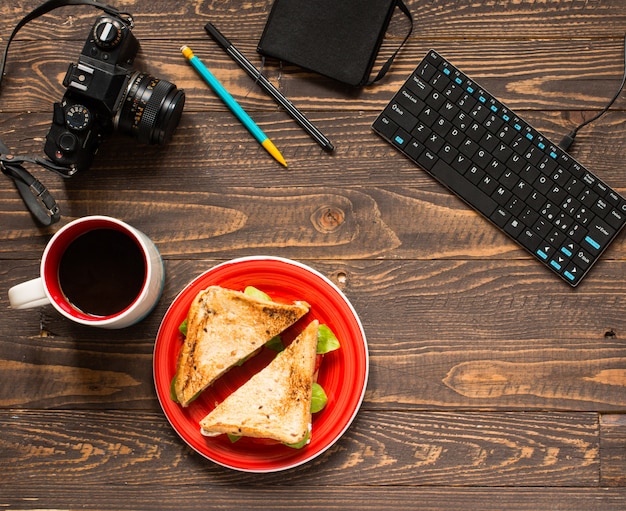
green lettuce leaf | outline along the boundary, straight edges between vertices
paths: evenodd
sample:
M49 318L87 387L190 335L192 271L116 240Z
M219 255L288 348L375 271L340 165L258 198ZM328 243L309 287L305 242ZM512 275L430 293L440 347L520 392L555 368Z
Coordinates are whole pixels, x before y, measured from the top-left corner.
M340 344L338 339L329 327L320 323L318 333L317 354L324 354L335 350L340 348Z
M283 444L287 446L295 449L299 449L303 447L308 443L310 436L310 432L307 432L307 433L303 440L297 443L289 444L290 443L285 443Z
M272 302L271 298L267 294L252 286L248 286L244 289L244 293L249 296L256 298L260 300Z
M326 406L328 398L322 386L317 383L313 383L312 387L312 391L311 412L316 413L322 410Z
M186 338L187 334L187 319L185 319L179 326L179 330Z

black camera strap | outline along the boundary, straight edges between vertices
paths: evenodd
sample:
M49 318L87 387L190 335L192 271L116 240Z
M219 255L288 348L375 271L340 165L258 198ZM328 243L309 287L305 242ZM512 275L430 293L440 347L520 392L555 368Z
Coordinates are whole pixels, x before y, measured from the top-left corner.
M22 161L30 161L30 158L14 158L8 155L9 151L5 144L0 139L0 169L2 173L11 178L14 182L19 193L28 209L39 223L45 226L51 225L60 219L60 210L54 199L43 184L31 175L21 164Z
M50 170L59 170L51 161L42 158L22 157L12 156L7 146L0 139L0 171L13 180L18 191L28 209L39 223L46 226L50 225L58 221L60 217L60 211L54 199L43 184L36 179L23 167L21 163L34 163ZM132 27L132 16L128 13L120 11L110 6L91 0L48 0L21 19L15 27L8 39L0 67L0 88L4 75L10 44L20 29L29 22L59 7L81 5L96 7L111 15L115 16L121 19L126 18L126 22Z

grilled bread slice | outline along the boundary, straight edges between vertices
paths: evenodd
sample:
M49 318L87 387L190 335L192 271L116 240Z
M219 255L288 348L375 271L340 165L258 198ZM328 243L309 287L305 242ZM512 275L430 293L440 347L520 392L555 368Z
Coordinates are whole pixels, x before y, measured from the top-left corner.
M178 402L184 407L226 371L294 323L309 311L310 306L306 302L298 301L291 304L284 304L263 300L238 291L231 290L216 286L210 286L196 296L190 308L187 318L187 333L179 358L174 387Z
M230 435L272 439L289 444L295 444L301 442L306 438L311 426L311 404L316 358L318 320L313 320L298 337L267 366L231 394L200 422L201 433L207 436L214 436L225 433Z

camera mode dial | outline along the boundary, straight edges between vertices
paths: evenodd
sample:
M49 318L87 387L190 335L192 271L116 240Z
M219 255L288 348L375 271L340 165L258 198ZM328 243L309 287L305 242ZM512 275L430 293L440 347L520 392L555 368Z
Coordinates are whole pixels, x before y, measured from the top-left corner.
M91 115L89 110L85 106L78 104L76 104L71 106L67 109L65 117L68 128L79 131L83 130L88 127L91 119Z
M104 17L95 25L93 29L94 40L97 46L103 49L111 49L118 45L122 38L123 27L122 22L113 18Z

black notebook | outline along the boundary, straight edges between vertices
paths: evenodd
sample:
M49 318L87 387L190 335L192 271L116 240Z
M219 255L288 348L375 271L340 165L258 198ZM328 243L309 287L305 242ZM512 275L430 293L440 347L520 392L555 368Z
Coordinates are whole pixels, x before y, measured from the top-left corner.
M370 75L387 28L396 7L400 8L410 20L412 28L411 14L401 0L275 0L258 46L258 53L306 68L350 85L361 86L382 78L396 54L397 50L375 79L371 80Z

